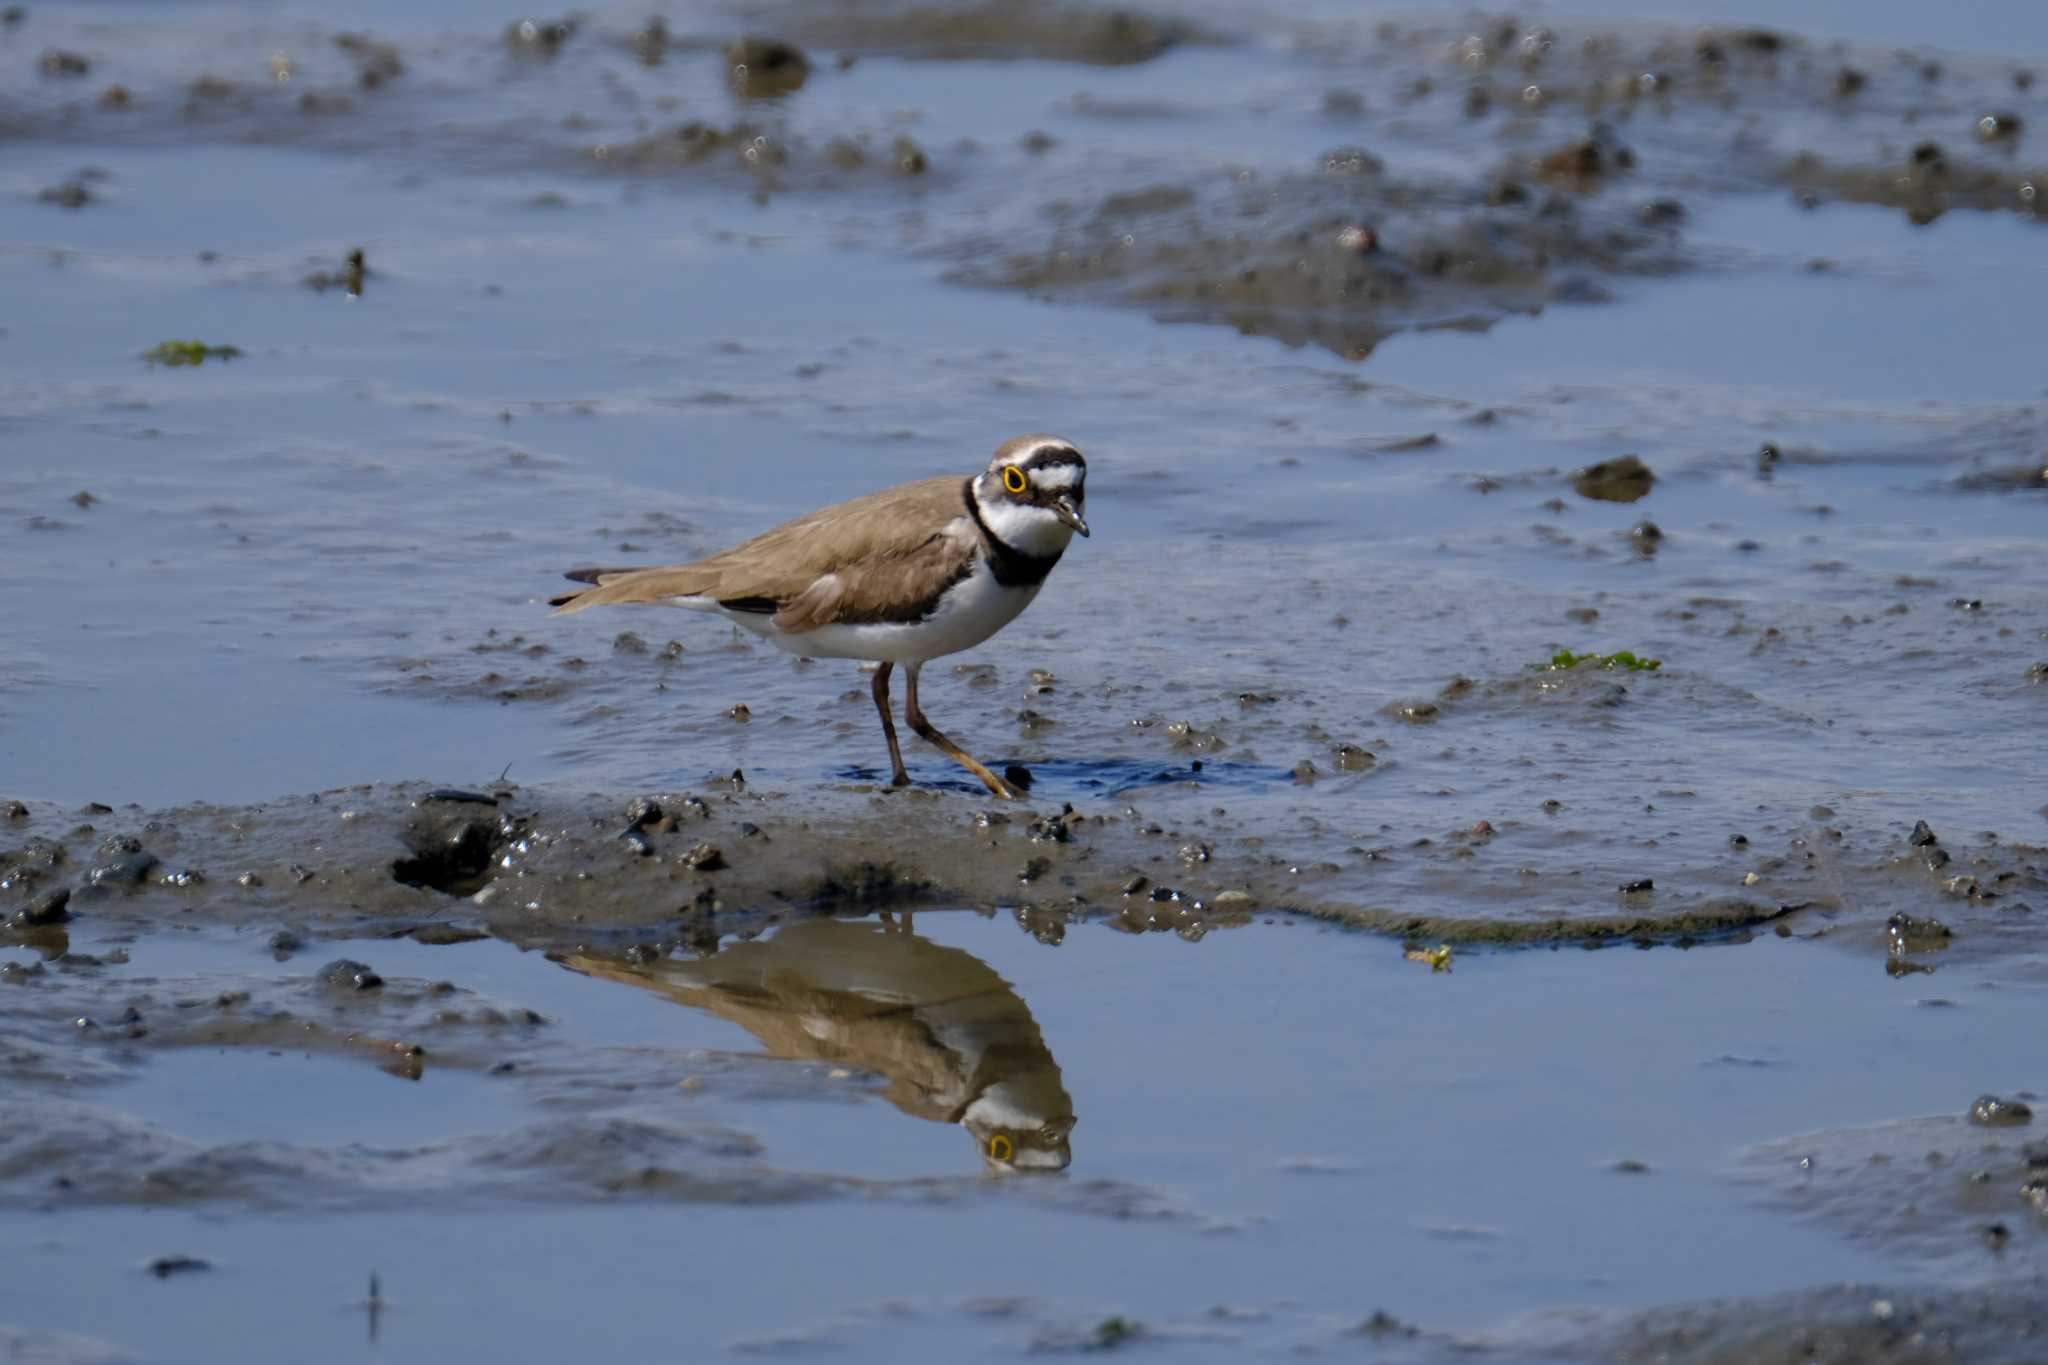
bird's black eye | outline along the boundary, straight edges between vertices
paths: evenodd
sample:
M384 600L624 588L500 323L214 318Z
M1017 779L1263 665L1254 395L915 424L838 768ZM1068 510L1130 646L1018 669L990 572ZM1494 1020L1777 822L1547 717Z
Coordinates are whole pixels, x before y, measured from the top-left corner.
M988 1141L987 1147L988 1155L996 1161L1007 1163L1011 1161L1015 1153L1015 1147L1011 1138L1000 1133L992 1136Z
M1004 487L1012 494L1019 494L1024 492L1028 485L1028 479L1024 472L1015 465L1004 467L1003 476Z

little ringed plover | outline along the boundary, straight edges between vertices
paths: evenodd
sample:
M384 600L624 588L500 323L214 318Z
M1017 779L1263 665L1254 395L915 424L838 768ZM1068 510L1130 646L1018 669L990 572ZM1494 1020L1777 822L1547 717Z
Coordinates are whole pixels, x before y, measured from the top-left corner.
M1085 537L1085 459L1069 441L1038 433L1005 441L982 474L928 478L823 508L708 558L675 566L573 569L566 577L591 586L550 600L560 614L611 604L663 604L719 613L792 654L878 661L872 691L886 737L896 786L909 784L890 708L889 683L895 665L904 665L907 677L905 718L915 732L971 771L999 798L1014 799L1016 790L933 726L918 703L919 672L929 660L979 645L1028 607L1076 532Z

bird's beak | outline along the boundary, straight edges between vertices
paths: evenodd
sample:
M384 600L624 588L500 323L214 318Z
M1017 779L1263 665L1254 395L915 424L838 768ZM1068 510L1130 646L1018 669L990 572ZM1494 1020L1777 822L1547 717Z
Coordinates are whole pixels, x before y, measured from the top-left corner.
M1053 509L1060 520L1085 538L1090 535L1089 528L1071 496L1064 495L1054 500Z

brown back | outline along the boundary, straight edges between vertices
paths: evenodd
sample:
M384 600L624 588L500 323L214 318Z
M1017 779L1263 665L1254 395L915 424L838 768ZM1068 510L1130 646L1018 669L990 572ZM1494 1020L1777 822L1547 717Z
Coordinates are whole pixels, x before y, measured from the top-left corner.
M575 571L570 578L595 583L594 587L553 599L558 615L600 605L662 602L682 596L759 605L775 612L778 627L797 632L826 624L918 619L932 600L971 570L981 537L967 511L967 479L949 475L909 483L812 512L716 555L681 565Z

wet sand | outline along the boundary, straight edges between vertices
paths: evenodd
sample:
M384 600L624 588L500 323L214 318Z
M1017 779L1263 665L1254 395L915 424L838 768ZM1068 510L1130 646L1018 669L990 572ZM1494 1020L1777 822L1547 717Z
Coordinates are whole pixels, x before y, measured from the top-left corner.
M2048 420L2036 333L2048 59L1996 5L1947 34L1913 15L1668 17L1632 5L1593 19L1209 4L1152 15L1052 4L502 14L469 5L358 16L31 7L0 19L1 182L0 578L10 586L0 702L0 1218L32 1252L0 1288L0 1345L60 1360L492 1355L827 1352L843 1357L1159 1348L1197 1359L1365 1351L1380 1359L2031 1360L2043 1267L2038 1038L2048 678ZM926 708L974 751L1035 778L1010 807L913 742L913 789L891 792L864 673L788 658L680 612L545 615L566 567L689 558L832 499L981 462L1003 436L1050 427L1088 452L1093 526L1017 625L927 674Z

